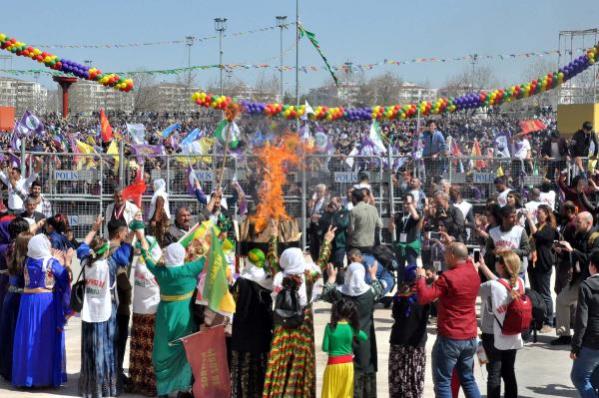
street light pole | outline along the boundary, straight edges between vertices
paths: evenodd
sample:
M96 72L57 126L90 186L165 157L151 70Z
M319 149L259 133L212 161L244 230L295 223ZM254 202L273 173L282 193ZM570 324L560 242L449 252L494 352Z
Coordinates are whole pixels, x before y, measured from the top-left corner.
M283 70L283 65L284 61L283 56L283 30L286 26L285 21L286 23L287 16L276 16L277 25L280 29L280 96L279 101L283 103L284 95Z
M223 68L224 70L223 61L223 34L226 29L227 18L214 18L215 25L215 29L219 34L219 65L220 73L219 77L220 87L220 93L222 96L224 91L223 82Z
M188 69L187 88L190 89L191 87L191 49L194 43L195 37L193 36L187 36L185 37L186 41L186 45L188 48Z

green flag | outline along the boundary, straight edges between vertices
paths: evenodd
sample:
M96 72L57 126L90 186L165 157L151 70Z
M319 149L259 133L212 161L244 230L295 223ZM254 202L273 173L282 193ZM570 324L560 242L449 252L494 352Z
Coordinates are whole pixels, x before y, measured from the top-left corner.
M312 32L305 30L301 24L298 24L298 28L300 33L300 37L306 36L315 48L323 60L336 85L338 85L338 80L327 59L323 52L317 39L316 40L316 35Z
M235 311L235 301L230 293L226 275L228 264L225 255L223 251L222 244L215 229L213 229L212 233L210 249L201 300L207 304L208 308L215 312L225 315L232 315Z
M236 149L239 144L239 140L240 132L239 128L235 122L229 123L225 118L218 123L214 132L214 137L217 138L222 145L225 145L227 138L228 133L229 147L231 149Z

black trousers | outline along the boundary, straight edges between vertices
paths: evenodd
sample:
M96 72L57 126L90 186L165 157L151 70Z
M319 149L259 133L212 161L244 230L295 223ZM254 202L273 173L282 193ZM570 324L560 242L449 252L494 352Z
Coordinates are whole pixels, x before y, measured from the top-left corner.
M503 379L505 387L504 398L517 398L518 394L517 389L517 384L514 367L517 350L499 350L494 347L494 336L491 334L483 334L482 339L483 345L489 362L486 366L488 374L487 385L487 398L501 398L501 380Z
M547 311L546 318L543 324L551 326L553 318L553 301L551 295L551 282L550 284L552 268L547 271L538 271L535 267L529 272L531 288L542 296L544 301L546 305Z
M123 378L120 382L124 382L124 372L123 366L126 347L126 345L129 334L128 326L129 326L130 314L117 314L117 321L116 342L115 342L117 353L117 367L119 378Z

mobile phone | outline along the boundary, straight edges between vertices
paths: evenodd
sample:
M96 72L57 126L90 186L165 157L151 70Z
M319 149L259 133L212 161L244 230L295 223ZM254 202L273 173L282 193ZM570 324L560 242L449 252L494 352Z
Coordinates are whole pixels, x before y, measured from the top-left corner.
M480 255L481 253L479 248L473 250L473 258L475 263L481 262L480 261Z
M429 239L432 240L440 240L440 236L439 232L432 231L430 232L429 233Z

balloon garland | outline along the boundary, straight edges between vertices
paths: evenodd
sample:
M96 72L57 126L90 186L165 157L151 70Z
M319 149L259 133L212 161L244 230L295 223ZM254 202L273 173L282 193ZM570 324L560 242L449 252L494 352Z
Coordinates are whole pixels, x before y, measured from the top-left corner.
M424 116L452 113L462 110L498 106L512 101L534 96L557 87L585 70L595 63L599 54L599 42L595 47L589 48L585 53L557 71L538 78L529 82L505 88L497 89L489 92L485 91L473 92L457 97L445 97L434 100L402 105L380 106L351 108L319 106L314 107L313 112L309 115L311 119L332 121L342 119L350 121L371 120L397 120L403 120L416 117L419 113ZM271 117L279 116L290 120L299 118L305 115L307 111L305 105L296 106L278 103L266 103L243 100L237 101L230 97L214 95L203 92L197 92L192 95L192 100L202 107L224 110L231 102L238 102L243 112L252 115L263 115Z
M132 79L125 79L116 74L105 74L99 69L86 66L70 60L60 58L55 55L27 45L27 44L8 37L4 34L0 32L0 48L20 56L28 57L40 63L42 63L47 67L57 71L73 75L79 78L97 82L105 86L112 87L121 91L128 92L132 90L134 85Z

